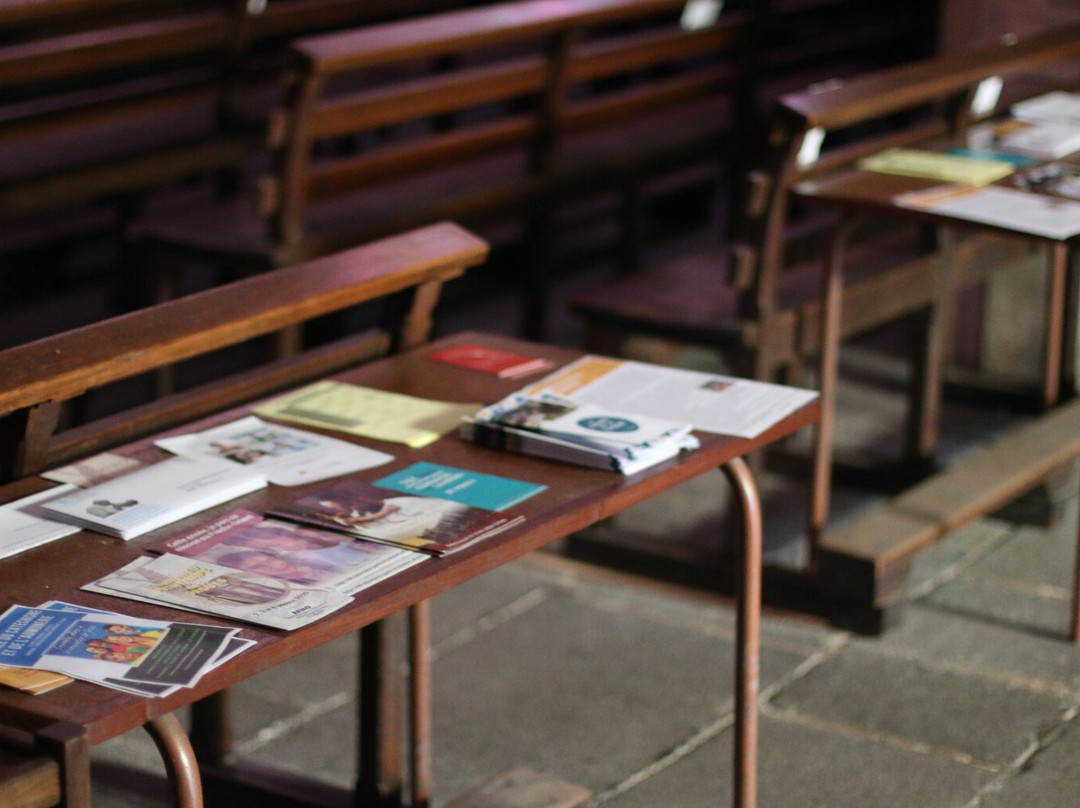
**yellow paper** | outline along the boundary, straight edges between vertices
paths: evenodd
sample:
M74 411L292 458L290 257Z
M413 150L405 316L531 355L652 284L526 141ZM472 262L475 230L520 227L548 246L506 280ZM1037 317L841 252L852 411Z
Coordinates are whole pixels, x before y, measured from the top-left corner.
M474 403L452 403L429 400L340 382L322 381L271 401L253 410L258 415L307 425L336 430L359 436L403 444L415 449L426 446L459 426L463 416L475 413L482 405Z
M985 186L1016 171L1016 165L1004 161L986 160L913 149L895 148L883 151L859 161L858 167L863 170L897 175L917 177L953 183L977 186Z
M0 684L21 690L36 695L44 693L73 681L69 676L45 670L0 666Z

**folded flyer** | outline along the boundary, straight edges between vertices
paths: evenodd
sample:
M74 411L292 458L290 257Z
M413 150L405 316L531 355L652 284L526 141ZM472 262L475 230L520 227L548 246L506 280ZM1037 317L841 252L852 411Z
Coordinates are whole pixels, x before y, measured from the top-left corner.
M69 493L43 503L42 508L50 518L125 539L132 538L266 486L267 482L263 475L221 459L175 457L91 487Z
M250 468L262 474L273 484L288 486L306 484L384 464L394 459L391 455L327 436L264 421L255 416L249 416L205 431L161 439L156 442L159 447L181 456L221 458Z
M164 604L280 629L294 629L308 624L349 604L352 597L330 588L297 584L208 562L166 554L156 557L142 557L82 588L86 591Z

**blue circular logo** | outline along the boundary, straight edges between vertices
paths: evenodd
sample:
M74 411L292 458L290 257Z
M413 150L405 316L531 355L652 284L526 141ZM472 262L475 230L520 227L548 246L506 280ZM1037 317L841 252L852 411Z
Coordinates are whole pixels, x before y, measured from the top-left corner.
M630 432L638 430L638 425L634 422L624 418L612 416L594 416L582 419L578 421L578 425L585 429L601 432Z

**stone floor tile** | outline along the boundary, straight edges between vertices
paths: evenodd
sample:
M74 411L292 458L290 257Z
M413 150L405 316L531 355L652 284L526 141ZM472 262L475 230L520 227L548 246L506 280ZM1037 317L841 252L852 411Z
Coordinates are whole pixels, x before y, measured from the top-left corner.
M1070 699L1061 694L1038 692L971 674L963 675L951 670L936 668L923 662L875 652L863 645L849 646L779 692L772 701L776 709L912 744L979 762L1004 765L1015 759L1040 735L1059 724Z
M1080 766L1076 765L1080 757L1080 727L1075 719L1061 735L1035 756L1017 773L1013 774L984 797L979 808L1016 808L1020 806L1037 806L1041 808L1074 808L1078 803L1080 792Z
M995 774L991 770L897 746L812 726L763 717L760 724L759 807L764 808L955 808L965 805ZM613 793L603 804L609 808L707 808L731 804L731 739L730 730L640 782L629 781L627 791Z

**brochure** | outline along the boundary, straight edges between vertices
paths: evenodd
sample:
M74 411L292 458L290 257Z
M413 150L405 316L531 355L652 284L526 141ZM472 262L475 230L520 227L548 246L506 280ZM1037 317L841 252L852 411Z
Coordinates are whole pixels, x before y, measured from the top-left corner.
M63 485L0 506L0 558L4 558L78 532L81 528L60 523L47 517L41 506L42 502L75 490L75 486Z
M1054 122L1069 123L1080 126L1080 94L1058 90L1050 92L1014 103L1010 109L1011 114L1018 119L1037 122Z
M552 367L553 363L546 358L523 355L504 350L471 344L465 344L433 352L428 357L433 360L464 367L496 375L500 378L519 378Z
M391 455L319 434L265 422L254 415L201 432L161 439L155 443L161 448L181 456L222 458L255 469L275 485L290 486L313 482L381 465L394 459Z
M348 537L336 532L321 531L274 519L264 519L262 515L246 510L234 510L190 532L169 539L151 548L155 551L188 557L293 583L331 587L347 594L354 594L424 560L424 555L378 543Z
M436 555L442 555L491 536L523 521L520 515L495 512L436 497L405 495L354 480L342 480L328 487L312 491L290 504L272 509L268 515L343 532L367 539Z
M201 629L226 636L227 640L215 655L206 662L202 672L204 674L233 658L256 644L255 640L242 638L237 635L238 630L200 624L170 622L170 628L185 627L189 629ZM168 695L180 689L180 685L165 685L142 682L107 679L101 682L115 688L135 693L139 695L162 696ZM57 609L70 612L89 613L110 615L119 623L128 623L136 618L112 612L94 609L61 601L49 601L37 607L45 609Z
M133 471L147 464L139 459L110 452L104 452L62 467L55 468L41 474L43 478L53 481L72 484L83 488L98 484Z
M476 410L481 405L433 401L340 382L322 381L271 401L254 409L257 414L276 419L340 431L358 436L399 443L415 448L426 446L455 429L463 416Z
M783 385L617 359L588 355L523 389L522 395L550 392L581 402L633 414L689 424L697 430L748 438L757 436L791 413L818 397L818 392Z
M57 609L36 608L14 605L0 616L0 657L5 664L48 670L99 683L114 680L120 683L191 686L201 677L207 662L216 656L236 629L189 626L139 618L121 618L114 614Z
M48 692L73 681L72 677L49 671L26 668L11 667L0 665L0 684L12 688L36 695Z
M266 486L265 477L251 470L220 459L175 457L94 486L49 500L41 505L51 518L125 539L130 539L213 506Z
M223 628L218 625L206 625L199 623L170 622L170 628L182 627L189 630L202 630L226 636L227 640L218 650L216 655L206 661L203 667L202 674L209 672L256 644L254 639L246 639L238 635L238 629ZM163 685L144 682L107 678L99 683L110 687L135 693L139 696L167 696L180 689L181 685ZM129 623L136 618L101 609L93 609L88 606L80 606L62 601L49 601L37 606L42 609L59 609L65 611L74 611L89 615L108 615L119 623Z
M86 591L160 603L275 628L292 629L306 625L350 603L352 597L327 587L303 585L238 570L212 563L170 554L154 557L143 557L82 588Z
M374 485L407 493L423 494L495 511L504 510L545 490L548 486L509 478L425 462L418 462L391 475L375 481Z
M898 205L932 211L939 214L1000 227L1025 234L1063 240L1080 233L1080 202L1012 188L991 186L986 188L960 190L953 187L945 189L935 188L920 192L900 195L894 200Z
M1080 125L1057 121L1028 121L1009 119L996 124L992 131L992 141L994 148L1004 151L1016 153L1040 159L1057 159L1080 149Z

